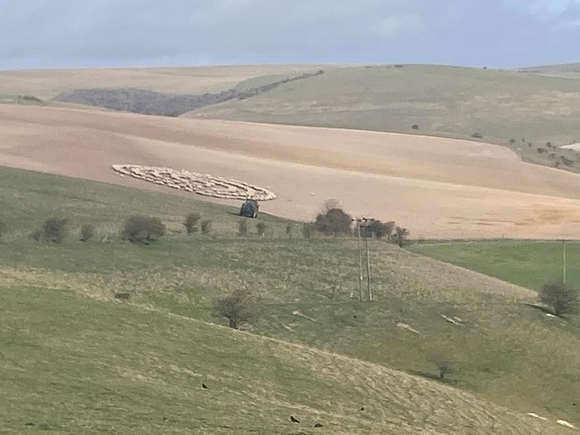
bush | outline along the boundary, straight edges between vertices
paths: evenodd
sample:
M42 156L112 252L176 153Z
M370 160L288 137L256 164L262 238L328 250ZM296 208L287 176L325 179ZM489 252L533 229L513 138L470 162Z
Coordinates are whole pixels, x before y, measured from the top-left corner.
M267 228L267 224L263 222L261 222L256 225L257 232L259 236L264 237L266 233Z
M395 240L398 246L402 248L404 245L406 241L409 234L408 230L405 228L397 226L395 229Z
M535 150L537 150L537 152L541 154L545 152L547 150L543 149L545 148L539 147Z
M201 222L201 230L202 234L206 235L211 234L213 228L213 224L211 220L204 220L202 221Z
M352 220L351 216L346 213L341 209L337 208L333 208L324 213L318 214L314 223L315 230L324 234L334 236L344 234L349 234L351 231Z
M578 293L576 290L569 287L564 282L553 282L544 284L541 289L538 296L540 302L547 305L552 308L555 315L559 317L566 314L574 314L578 312Z
M305 223L302 228L302 234L305 239L309 239L311 238L314 231L315 231L314 224L310 223Z
M412 130L420 130L420 129L419 125L415 124L412 126Z
M156 240L165 235L166 229L164 225L159 218L140 215L134 215L127 219L126 221L121 235L123 240L127 240L133 243L143 243L147 244Z
M200 222L201 217L199 213L189 213L191 214L187 215L184 223L185 229L186 227L187 234L191 234L197 231L197 227L199 220Z
M481 133L476 132L472 134L471 137L474 138L480 139L484 137L483 136Z
M395 227L395 222L391 221L391 222L384 223L379 220L372 220L365 225L361 225L361 236L364 237L374 238L381 239L385 237L390 238L391 234Z
M45 220L41 229L35 231L31 234L31 238L36 241L42 242L61 243L63 242L67 234L67 228L68 220L65 218L50 218Z
M292 239L293 231L293 225L290 223L288 223L285 230L287 235L289 239Z
M248 226L246 220L243 219L238 222L238 235L240 236L244 236L247 234L248 230Z
M82 224L80 231L79 240L83 242L86 242L90 240L94 237L95 233L95 231L93 225L89 224L84 224L83 226Z
M446 375L454 372L454 363L450 358L445 355L440 355L438 354L431 357L431 361L433 365L437 368L438 374L439 379L443 381Z
M247 289L239 289L234 291L230 294L214 301L214 315L220 317L224 317L229 320L229 326L234 329L239 329L243 323L249 322L255 318L257 314L257 307L256 302L252 294Z
M516 140L515 138L511 138L510 137L509 142L511 145L515 144Z
M0 221L0 238L2 238L6 232L7 228L7 226L4 221Z

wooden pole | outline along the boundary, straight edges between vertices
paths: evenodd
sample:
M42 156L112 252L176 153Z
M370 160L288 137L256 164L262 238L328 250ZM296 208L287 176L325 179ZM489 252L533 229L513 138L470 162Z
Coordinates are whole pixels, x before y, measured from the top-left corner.
M370 257L369 253L368 236L367 232L365 230L365 242L366 248L367 270L367 276L368 296L368 300L372 302L373 298L371 283L371 272Z
M567 277L566 276L566 262L567 264L566 255L566 241L564 240L562 241L563 249L563 282L565 285Z
M361 301L362 303L363 297L363 289L362 291L363 283L363 273L362 258L361 239L360 222L357 222L358 241L359 261L359 301Z

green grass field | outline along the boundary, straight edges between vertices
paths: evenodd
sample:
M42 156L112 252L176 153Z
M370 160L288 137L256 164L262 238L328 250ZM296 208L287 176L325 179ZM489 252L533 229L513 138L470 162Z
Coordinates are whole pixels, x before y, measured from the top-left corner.
M485 274L509 282L535 290L539 290L544 283L552 281L562 281L564 271L564 247L562 242L554 241L522 241L500 240L498 241L485 241L415 244L410 249L414 252ZM565 250L566 262L566 282L580 290L580 242L566 242Z
M418 433L559 433L554 423L558 417L580 425L578 405L580 324L577 320L550 319L524 303L534 301L534 292L401 250L385 242L371 242L374 302L357 302L358 252L355 239L303 239L297 235L289 240L285 234L286 221L262 215L273 231L266 238L236 236L236 209L179 197L10 169L0 168L0 220L6 221L9 230L0 243L0 362L2 366L0 420L6 433L32 433L51 429L55 433ZM214 298L244 286L260 297L259 318L245 333L225 328L226 320L211 316ZM125 218L134 213L151 213L163 219L173 231L156 245L137 246L119 241L115 235ZM71 219L72 235L61 245L38 244L26 236L47 217L57 214ZM216 237L187 236L181 224L184 215L194 210L216 222ZM435 380L437 371L431 359L441 353L454 361L456 369L444 383ZM102 237L88 243L77 242L74 233L82 223L94 223ZM114 292L132 292L130 303L116 302ZM548 424L524 415L532 411L551 419ZM300 426L289 423L289 414L302 418ZM443 316L460 318L459 325L450 324ZM206 391L199 386L206 380L210 388ZM314 430L315 421L325 425Z

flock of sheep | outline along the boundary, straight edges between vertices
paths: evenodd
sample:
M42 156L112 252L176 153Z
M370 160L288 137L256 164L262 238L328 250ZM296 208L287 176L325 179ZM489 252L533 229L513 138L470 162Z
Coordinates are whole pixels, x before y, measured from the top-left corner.
M276 195L268 189L235 180L204 174L195 173L183 170L179 171L170 168L123 164L121 165L113 165L113 169L120 174L124 176L129 176L149 182L206 196L223 199L232 199L241 200L250 198L262 201L275 199Z

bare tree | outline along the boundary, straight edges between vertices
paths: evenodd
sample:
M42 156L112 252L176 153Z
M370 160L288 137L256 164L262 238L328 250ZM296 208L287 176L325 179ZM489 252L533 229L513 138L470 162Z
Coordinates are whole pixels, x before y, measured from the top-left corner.
M201 218L200 214L198 213L190 213L190 214L186 216L184 223L185 229L186 227L187 234L191 234L197 231L197 226Z
M243 323L247 323L253 320L257 315L257 306L256 301L251 292L245 289L237 289L230 294L218 299L214 301L214 315L220 317L225 317L229 322L229 326L234 329L239 329Z
M67 230L68 220L65 218L50 218L45 220L43 224L42 229L33 232L32 237L34 240L43 242L62 243L67 235Z
M248 227L247 223L245 219L242 219L238 221L238 235L243 237L244 235L245 237L248 231Z
M4 221L0 221L0 238L2 238L6 232L7 228L7 226L5 222Z
M553 282L544 284L541 289L538 296L540 302L549 306L553 309L554 314L559 317L566 314L574 314L578 312L579 299L578 298L578 292L562 282Z
M257 232L260 237L264 237L266 233L267 229L267 224L263 222L259 222L256 226Z
M432 364L436 367L438 372L438 376L440 380L444 380L446 375L455 372L455 367L454 363L451 358L446 355L442 354L436 354L431 357Z
M402 248L404 245L406 241L409 234L409 232L406 228L398 226L396 226L395 231L396 242L398 246Z
M94 237L95 233L94 226L90 224L83 224L80 229L79 240L83 242L86 242L90 240Z
M201 230L202 234L207 235L211 233L213 229L213 225L211 220L204 220L202 221L201 222Z

